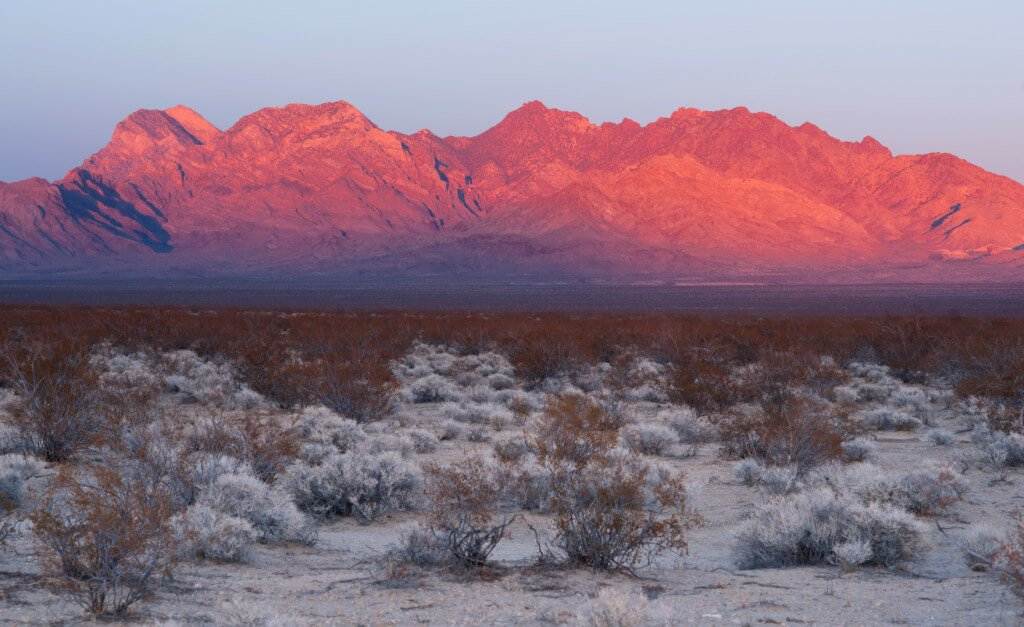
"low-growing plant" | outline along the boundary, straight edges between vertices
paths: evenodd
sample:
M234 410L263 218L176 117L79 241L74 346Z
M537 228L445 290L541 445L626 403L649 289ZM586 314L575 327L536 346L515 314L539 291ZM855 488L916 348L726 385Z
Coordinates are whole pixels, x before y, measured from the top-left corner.
M947 446L951 444L955 441L955 434L948 430L937 428L928 431L926 436L931 443L937 446Z
M739 481L745 485L752 487L759 487L772 494L786 494L797 488L799 476L796 466L763 466L756 460L747 458L737 462L734 467L734 474Z
M155 589L161 577L170 574L176 552L170 521L173 511L171 495L163 488L132 479L131 475L100 465L88 465L77 468L65 467L55 478L40 507L32 514L33 530L41 549L43 572L52 578L59 589L71 592L93 614L122 614Z
M0 455L0 545L16 530L26 505L26 483L32 479L41 476L45 470L45 465L42 461L32 457L19 454Z
M535 457L531 454L527 454L517 461L509 463L502 463L500 470L503 478L503 495L505 500L513 506L527 511L546 511L550 510L551 486L552 477L550 470L538 463Z
M932 515L940 513L961 499L967 488L967 482L963 475L951 465L933 462L902 474L890 473L866 462L847 466L831 464L818 469L806 477L808 485L823 486L848 494L866 504L875 504L896 507L920 515Z
M838 418L830 414L826 406L811 399L781 390L777 395L762 400L760 407L750 412L734 414L721 425L724 454L736 457L751 457L767 465L794 466L800 476L812 468L842 455L841 444L843 437Z
M933 515L943 511L953 504L961 500L967 489L967 482L961 473L950 465L938 464L931 464L904 474L899 481L899 490L893 491L907 510L920 515Z
M399 542L388 550L384 560L388 562L391 578L404 577L408 575L405 567L412 566L423 568L431 568L448 564L451 556L444 538L435 533L428 528L417 527L402 536Z
M1014 593L1024 598L1024 515L1017 514L1014 525L1006 536L1005 540L996 555L994 561L1000 575Z
M413 508L422 482L422 475L418 468L392 451L372 455L361 449L342 454L331 455L316 466L299 462L289 468L282 481L300 509L321 518L353 515L368 523L387 512Z
M367 435L362 426L354 420L344 417L324 406L305 407L300 413L295 424L295 432L300 443L300 453L302 458L311 463L317 463L329 454L347 452L366 440Z
M747 486L754 486L759 482L765 468L755 459L749 458L745 458L736 462L733 469L734 475L738 481Z
M847 462L862 462L870 460L876 455L878 446L875 441L862 437L859 437L841 442L842 459Z
M7 344L0 349L0 365L4 369L1 375L16 394L16 401L9 407L10 421L20 432L29 449L51 463L65 461L85 446L96 444L105 431L106 423L98 377L90 362L89 346L69 340L68 342Z
M457 440L465 437L467 429L465 425L457 421L448 419L442 422L440 429L439 441L448 441Z
M639 423L625 426L621 430L621 437L626 446L635 453L649 455L663 455L673 446L679 443L679 438L674 430L665 425L648 423Z
M493 441L492 447L495 455L499 462L511 464L520 462L530 451L530 443L526 436L522 434L513 434Z
M1024 466L1024 434L1012 432L1006 432L990 429L986 424L976 425L972 440L978 448L986 462L995 467L1017 467Z
M590 627L636 627L649 624L661 624L653 620L648 609L650 604L647 597L638 593L627 593L615 588L604 588L597 595L593 602L589 604L588 611L581 617L586 621L581 623Z
M564 394L550 399L534 430L532 446L542 464L564 462L580 468L609 450L617 443L621 421L590 398L577 394Z
M713 441L718 438L718 427L706 419L699 416L692 408L683 406L659 412L658 417L676 432L680 442L687 444L700 444Z
M448 466L431 465L426 468L426 495L430 504L427 522L430 531L436 535L446 549L451 561L461 566L472 567L484 566L493 550L506 535L508 527L514 522L516 516L502 515L499 510L503 488L500 475L496 472L493 464L489 464L479 458L474 458Z
M833 547L833 557L836 564L844 570L849 571L868 562L872 557L874 552L872 548L871 543L865 540L852 540L837 545Z
M738 533L735 551L736 561L741 568L770 568L835 563L850 559L849 543L865 543L870 549L870 554L865 550L857 561L866 565L893 566L901 561L916 558L925 546L926 527L907 512L891 506L866 505L846 495L824 487L777 498L758 508L751 519ZM836 555L837 547L845 555Z
M185 444L187 451L227 455L246 462L260 479L270 482L290 463L299 456L302 449L299 429L291 422L269 412L218 412L199 421L189 435Z
M265 543L286 542L295 542L312 545L316 540L316 530L313 524L299 511L287 495L275 490L254 476L242 474L227 474L221 476L203 491L198 503L249 522L256 531L258 540Z
M419 454L427 454L435 452L439 445L439 439L431 432L425 429L407 429L403 433L408 436L412 443L415 452Z
M887 407L881 407L860 413L858 417L863 425L869 429L887 431L913 431L922 426L922 421L904 411Z
M648 563L657 555L666 551L687 551L686 532L699 518L688 508L685 485L681 474L662 472L655 481L650 481L651 466L619 455L597 457L584 467L574 468L569 465L553 472L551 484L551 509L555 518L555 535L546 556L557 560L561 555L564 563L604 570L623 570L629 572L638 565Z
M966 564L974 571L987 571L992 567L1006 543L1006 534L988 525L980 525L968 530L965 535L960 538L960 546Z
M257 532L248 521L212 508L205 504L199 503L193 505L174 519L174 526L181 555L191 558L204 559L221 562L242 562L246 560L258 538Z

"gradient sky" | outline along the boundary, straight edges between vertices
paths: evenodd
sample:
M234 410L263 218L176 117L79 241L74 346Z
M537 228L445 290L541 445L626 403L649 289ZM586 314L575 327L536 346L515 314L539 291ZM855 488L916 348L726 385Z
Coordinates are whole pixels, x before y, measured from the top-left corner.
M539 99L551 106L578 111L598 122L629 117L645 123L685 105L711 110L739 105L770 112L795 125L810 120L843 140L872 135L897 152L949 151L1024 182L1024 0L777 1L685 2L533 1L500 2L428 0L394 2L276 1L2 0L0 12L0 180L60 176L107 142L115 123L135 109L187 104L224 129L244 114L264 106L345 99L353 103L381 127L408 132L427 127L440 134L477 134L524 101Z

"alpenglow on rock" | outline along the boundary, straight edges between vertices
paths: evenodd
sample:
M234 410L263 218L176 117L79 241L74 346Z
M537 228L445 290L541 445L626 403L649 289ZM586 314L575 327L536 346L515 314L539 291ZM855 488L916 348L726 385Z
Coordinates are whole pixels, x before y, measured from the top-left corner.
M188 107L137 111L118 124L109 143L57 182L34 179L0 184L0 276L268 276L538 280L561 278L625 281L723 280L756 277L784 280L893 281L1012 280L1024 277L1024 186L948 154L896 156L874 139L843 143L810 124L793 127L768 114L739 109L709 112L684 108L644 126L631 120L595 125L580 115L529 102L477 137L439 137L425 130L409 135L380 129L347 102L261 109L222 132Z

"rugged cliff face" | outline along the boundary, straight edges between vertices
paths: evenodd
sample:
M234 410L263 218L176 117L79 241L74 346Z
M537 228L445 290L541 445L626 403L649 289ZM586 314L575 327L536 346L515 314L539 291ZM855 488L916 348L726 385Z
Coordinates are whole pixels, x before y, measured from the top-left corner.
M756 276L796 280L1008 280L1024 278L1024 186L946 154L895 156L871 137L855 143L838 141L811 124L792 128L771 115L739 109L711 112L683 108L644 127L632 121L595 125L580 115L529 102L477 137L438 137L425 130L411 135L381 130L347 102L260 109L223 132L186 107L137 111L117 125L110 143L57 182L33 179L0 185L0 270L5 275L198 275L488 278L497 279L709 280Z

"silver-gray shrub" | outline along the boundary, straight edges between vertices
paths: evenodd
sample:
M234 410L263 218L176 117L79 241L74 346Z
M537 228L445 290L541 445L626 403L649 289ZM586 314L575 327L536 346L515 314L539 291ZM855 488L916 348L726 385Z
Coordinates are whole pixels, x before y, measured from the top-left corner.
M716 426L705 418L698 416L695 410L689 407L682 406L659 412L658 418L663 421L676 432L680 442L688 444L700 444L713 441L718 438L718 430Z
M663 455L673 446L679 443L679 438L676 432L667 425L651 423L638 423L627 425L621 429L620 436L624 444L635 453L649 455Z
M434 403L448 401L457 401L463 399L463 394L455 383L446 377L438 374L431 374L415 380L404 386L403 394L411 403Z
M970 529L958 540L965 562L972 570L985 571L992 567L998 555L1002 551L1007 539L1004 532L988 525L980 525Z
M771 494L781 495L789 493L799 488L798 479L799 474L798 469L794 464L789 466L774 466L764 468L759 478L758 484L762 489Z
M256 531L260 542L268 543L283 542L295 542L312 545L316 540L316 529L312 522L298 510L287 494L273 489L254 476L243 474L227 474L221 476L203 491L198 502L211 508L248 521Z
M258 534L254 527L246 520L213 508L203 503L196 503L174 518L173 524L182 556L191 559L203 559L222 562L242 562L247 560L253 546L257 542Z
M464 424L457 421L448 419L443 421L440 426L440 431L439 440L444 441L458 440L465 437L466 433L466 427Z
M799 475L797 467L793 465L787 466L763 466L756 460L752 458L745 458L737 462L734 466L734 476L743 484L752 487L758 487L771 494L785 494L795 490L799 487L798 481Z
M859 561L866 565L890 566L917 557L926 546L925 539L927 528L909 513L894 507L874 504L868 505L847 494L838 493L828 488L819 488L776 498L757 509L738 534L734 554L737 564L742 568L771 568L836 563L850 556L836 555L837 547L844 553L849 543L863 543L870 547L870 554L861 555Z
M833 547L833 554L835 563L843 568L848 569L865 564L871 559L874 553L870 542L863 540L852 540Z
M743 484L749 486L754 486L759 482L765 468L756 460L752 458L744 458L735 463L734 468L734 476Z
M531 450L530 444L527 438L522 433L505 435L496 439L491 445L498 460L508 463L515 463L521 461Z
M14 533L27 505L26 490L27 481L40 476L46 471L46 463L33 457L17 454L0 455L0 543Z
M331 456L318 465L299 463L292 465L286 472L281 482L300 509L321 518L337 516L355 516L364 521L372 521L383 513L414 508L421 491L423 479L419 468L392 451L372 455L362 449Z
M835 491L848 494L866 504L876 504L896 507L916 514L929 515L938 513L960 500L968 488L967 481L959 471L950 465L932 462L902 474L889 473L867 462L845 466L830 464L817 469L805 478L808 486L827 487Z
M31 479L42 475L47 467L45 462L34 457L18 454L0 455L0 514L19 509L25 504L26 496L26 483Z
M955 440L955 434L948 430L939 428L928 430L926 436L931 443L937 446L946 446L952 444Z
M406 430L402 433L409 438L413 445L414 451L419 454L427 454L435 452L439 445L439 440L433 433L425 429L415 428L411 428Z
M912 431L918 429L922 424L921 420L903 411L887 407L880 407L862 412L857 416L865 427L877 430L890 431Z
M1024 466L1024 434L1016 433L1009 433L990 429L986 424L979 424L975 426L972 440L982 455L984 460L995 467L1017 467Z
M516 463L510 465L506 471L507 481L504 486L503 497L506 502L514 507L529 511L548 512L552 491L552 479L550 471L538 462L537 458L530 452Z
M344 417L323 406L315 406L303 409L297 420L298 434L302 441L301 456L308 462L314 463L333 453L344 453L365 441L367 437L365 430L355 421Z
M411 438L406 434L381 434L370 437L359 449L373 455L385 452L394 452L404 457L410 457L415 450L415 445Z
M862 462L873 458L877 452L877 443L872 440L863 437L859 437L851 440L843 441L840 445L842 452L843 460L849 462Z

